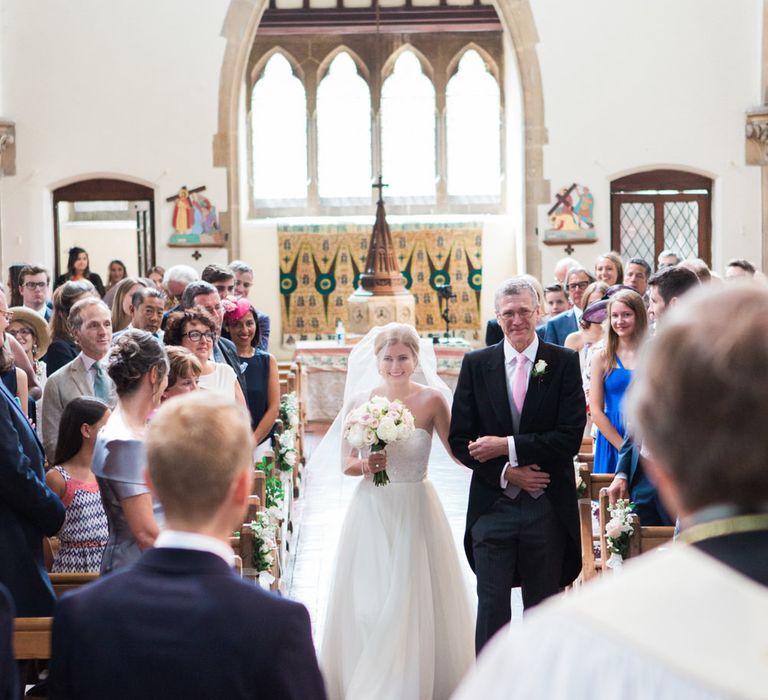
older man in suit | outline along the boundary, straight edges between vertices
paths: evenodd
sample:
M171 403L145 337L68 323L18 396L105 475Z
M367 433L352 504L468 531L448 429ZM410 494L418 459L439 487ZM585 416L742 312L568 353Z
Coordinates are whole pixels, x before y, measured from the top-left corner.
M236 403L209 392L194 392L165 403L151 423L147 438L148 483L163 504L167 527L137 563L61 599L54 616L50 698L74 700L153 698L270 698L314 700L326 697L313 646L308 613L302 605L276 596L238 577L232 567L234 556L229 544L230 534L242 524L251 491L253 440L248 417Z
M524 608L534 606L572 582L580 572L581 564L573 457L578 451L587 416L577 353L540 341L535 330L540 313L537 295L530 283L520 277L507 280L496 292L495 302L497 317L506 337L497 345L467 354L463 361L454 398L449 441L455 456L472 471L465 537L466 554L477 576L478 606L476 645L478 652L491 636L511 619L510 597L512 586L521 585Z
M79 355L48 378L44 389L41 422L43 442L49 461L53 459L58 438L59 424L62 412L69 401L80 396L91 395L103 400L113 408L116 401L113 382L109 377L102 362L109 350L112 336L111 311L100 299L90 297L78 301L71 309L68 320L73 337L81 349Z

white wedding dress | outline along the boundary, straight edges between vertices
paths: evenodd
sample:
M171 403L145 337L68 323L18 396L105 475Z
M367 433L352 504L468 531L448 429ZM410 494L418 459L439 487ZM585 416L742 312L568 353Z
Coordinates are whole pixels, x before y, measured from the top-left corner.
M319 660L330 700L424 700L449 698L474 661L474 626L467 591L449 525L437 493L426 477L433 435L418 428L410 438L387 447L387 472L391 481L387 486L375 487L370 477L361 479L355 491L341 533Z

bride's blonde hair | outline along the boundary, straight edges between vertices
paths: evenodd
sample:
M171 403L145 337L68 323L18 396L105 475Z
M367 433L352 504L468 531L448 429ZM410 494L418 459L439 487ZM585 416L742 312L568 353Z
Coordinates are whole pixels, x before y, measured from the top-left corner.
M398 343L402 343L412 351L415 360L418 360L420 339L415 329L410 325L393 323L388 325L385 330L379 333L375 340L374 347L374 354L378 357L385 347Z

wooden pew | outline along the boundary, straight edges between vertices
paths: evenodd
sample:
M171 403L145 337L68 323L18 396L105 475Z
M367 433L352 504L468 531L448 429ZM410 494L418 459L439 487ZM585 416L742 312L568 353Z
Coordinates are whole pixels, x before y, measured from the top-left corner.
M603 535L596 537L593 532L592 502L599 501L601 491L613 481L614 474L592 474L589 465L582 463L579 469L580 476L586 487L585 494L579 501L580 534L582 553L582 564L581 580L583 584L593 578L603 570L604 549L603 544L604 536L604 525L602 525ZM600 543L601 557L595 557L594 546L596 542Z
M14 652L16 660L46 660L51 658L51 647L52 617L21 617L15 619L14 636Z
M266 476L263 471L254 468L254 478L252 491L252 495L258 498L260 504L266 504Z
M83 573L50 573L49 576L57 597L61 597L65 592L76 589L80 587L88 584L96 580L99 576L99 572L89 573L81 572Z
M665 545L672 542L674 535L674 526L642 526L638 516L632 513L631 518L634 529L633 533L630 538L629 551L627 557L635 557L647 552L656 547Z

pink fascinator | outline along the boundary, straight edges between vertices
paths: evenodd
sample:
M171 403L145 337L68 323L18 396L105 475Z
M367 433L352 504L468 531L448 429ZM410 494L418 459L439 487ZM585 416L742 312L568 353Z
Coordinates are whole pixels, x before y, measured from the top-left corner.
M222 305L224 308L226 322L234 322L238 321L251 311L252 307L250 303L247 299L243 298L236 299L232 297L228 297L222 300Z

